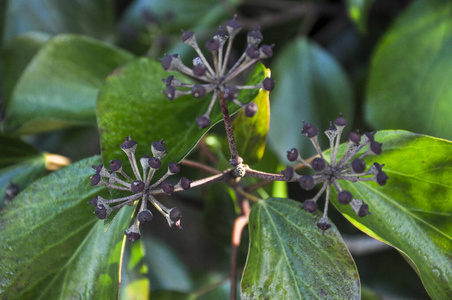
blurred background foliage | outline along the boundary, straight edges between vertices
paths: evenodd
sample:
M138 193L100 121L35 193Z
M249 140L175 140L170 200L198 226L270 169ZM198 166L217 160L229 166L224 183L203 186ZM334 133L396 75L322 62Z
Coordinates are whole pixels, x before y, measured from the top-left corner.
M303 119L324 129L341 111L350 122L349 130L402 129L452 140L451 120L452 104L452 2L445 0L349 0L344 1L238 0L94 0L0 0L0 87L2 131L0 138L0 195L4 194L7 185L12 181L22 189L45 173L45 153L49 152L64 155L75 161L100 153L99 136L96 119L96 98L102 84L112 70L136 57L145 56L155 59L166 53L179 53L185 61L193 54L190 48L180 44L181 29L193 30L201 41L207 40L216 29L235 14L247 30L255 29L259 24L266 44L275 44L273 58L264 62L271 71L277 86L270 96L271 114L268 144L263 159L253 166L260 170L276 172L285 167L285 150L298 146L304 156L313 154L300 133ZM125 300L145 292L150 287L153 299L229 299L228 274L230 235L236 213L235 200L226 186L215 185L180 194L167 201L176 201L184 212L184 231L167 231L167 225L161 218L145 229L143 242L127 245L121 295ZM369 240L335 210L330 210L330 217L343 234L357 265L363 287L362 299L424 299L428 297L417 274L396 250L373 243L367 252L359 251ZM222 152L224 130L221 125L213 128L208 135L190 155L191 159L215 165L221 170L227 167ZM302 200L310 195L289 184L288 189L274 184L266 189L266 193ZM239 257L239 270L245 263L249 236L244 232ZM231 55L239 56L246 42L246 30L240 34ZM183 167L188 178L200 178L206 175ZM215 163L205 154L210 152L216 156Z

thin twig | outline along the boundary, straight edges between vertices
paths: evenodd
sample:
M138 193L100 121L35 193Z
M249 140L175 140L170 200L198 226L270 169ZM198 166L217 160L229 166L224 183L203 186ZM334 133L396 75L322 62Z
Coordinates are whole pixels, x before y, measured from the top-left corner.
M179 164L183 165L200 169L207 172L214 174L219 174L222 172L218 170L211 167L198 162L186 159L182 160Z
M229 113L226 101L223 96L221 92L217 94L219 99L222 111L227 137L231 155L230 164L234 166L236 166L242 162L242 159L240 158L238 153L236 144L232 127L232 123L230 119Z

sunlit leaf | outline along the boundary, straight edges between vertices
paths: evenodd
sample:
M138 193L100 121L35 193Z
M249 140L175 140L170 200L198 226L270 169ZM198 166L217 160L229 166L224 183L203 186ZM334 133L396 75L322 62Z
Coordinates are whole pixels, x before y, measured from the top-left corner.
M337 229L333 226L323 235L316 225L320 217L306 212L301 208L299 203L289 199L270 198L256 203L252 208L249 221L250 241L250 250L247 263L241 283L241 293L242 299L296 299L327 298L350 299L359 299L360 294L359 277L354 263Z

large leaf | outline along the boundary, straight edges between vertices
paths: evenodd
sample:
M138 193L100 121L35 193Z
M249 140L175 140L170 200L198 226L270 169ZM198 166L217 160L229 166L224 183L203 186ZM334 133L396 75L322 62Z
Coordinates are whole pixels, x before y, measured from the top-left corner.
M237 145L237 149L240 156L244 159L244 163L249 164L253 164L259 161L264 154L268 131L269 130L270 114L270 109L269 92L262 89L253 101L258 106L258 110L255 116L251 117L246 116L243 109L239 111L236 117L233 121L232 124ZM270 70L267 69L267 77L270 77Z
M11 182L19 186L19 190L23 190L30 183L44 174L45 170L45 156L37 150L28 144L18 139L2 135L0 135L0 159L0 207L4 206L3 199L7 187Z
M303 120L318 126L327 126L329 121L335 119L341 111L352 123L353 109L353 99L350 84L345 73L334 59L326 52L311 42L304 39L297 39L284 48L275 62L273 72L276 83L275 89L271 95L271 124L269 134L270 145L274 150L285 161L285 151L295 147L301 150L303 156L312 155L313 151L309 152L312 148L309 141L300 132Z
M452 293L452 162L452 142L402 131L383 131L376 134L376 140L383 142L383 153L377 157L369 157L367 161L369 165L375 161L385 165L384 170L390 177L386 185L381 187L373 182L362 182L350 183L341 181L342 188L349 190L356 198L364 200L372 214L361 219L347 206L339 205L334 195L332 199L334 204L352 223L367 234L396 248L403 254L419 274L428 292L433 299L447 299Z
M28 64L41 47L46 43L50 36L47 34L36 32L22 34L8 43L1 49L0 56L0 69L3 79L0 85L1 91L6 99L9 99L12 93L14 86L18 80Z
M366 32L367 30L367 18L368 12L374 0L346 0L349 15L352 21L357 25L361 32Z
M103 223L93 215L93 207L85 202L101 192L102 188L94 188L90 185L89 175L93 173L89 166L100 163L100 157L93 157L79 162L49 175L34 183L25 190L4 210L0 212L0 243L1 247L0 274L0 297L11 299L17 298L24 299L68 299L72 298L95 299L112 299L117 297L118 291L119 260L123 241L124 231L128 225L133 208L128 206L119 213L113 225L106 234L103 229Z
M48 0L6 0L5 14L4 41L9 40L22 33L30 31L43 31L54 35L61 33L75 33L82 34L101 39L110 39L114 28L113 19L113 3L108 0L80 0L70 1Z
M124 137L131 135L133 139L139 143L137 150L138 158L150 151L152 142L164 139L169 153L165 158L166 161L179 161L186 156L208 129L200 130L195 122L196 118L205 113L211 98L210 94L200 100L189 96L178 98L170 102L161 91L166 87L160 79L168 77L169 73L164 71L159 62L145 58L139 58L118 69L108 77L100 91L98 99L98 121L101 133L101 145L104 164L108 164L110 160L123 157L125 161L125 155L119 146L124 141ZM265 77L265 67L259 63L251 75L249 82L253 84L261 82ZM222 116L218 103L216 103L211 115L212 126L221 120ZM247 92L238 96L241 102L248 103L256 96L257 91ZM231 114L237 112L239 107L233 103L229 108ZM182 77L176 74L176 78Z
M33 133L50 130L70 125L95 125L95 103L98 90L104 79L113 69L131 59L131 54L116 48L85 37L73 35L61 35L52 39L44 46L30 63L22 75L13 92L12 97L7 108L5 123L7 131L15 131L20 134L27 133Z
M450 117L452 113L452 84L452 61L450 57L452 50L452 2L436 0L419 0L413 2L411 6L402 14L382 40L373 58L367 92L367 104L366 111L370 121L375 128L404 129L445 138L452 139L452 132L450 128Z
M252 208L249 221L249 228L251 237L249 254L246 268L241 283L241 291L242 299L312 299L316 298L359 299L360 293L359 277L354 263L337 229L333 226L323 235L316 225L319 219L319 215L313 215L306 212L301 208L299 203L289 199L270 198L255 204Z

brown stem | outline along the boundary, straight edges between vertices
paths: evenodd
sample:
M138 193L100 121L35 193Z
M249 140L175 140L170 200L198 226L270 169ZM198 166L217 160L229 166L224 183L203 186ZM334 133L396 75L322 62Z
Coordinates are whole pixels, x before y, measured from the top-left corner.
M221 92L218 95L223 116L229 146L231 155L230 163L232 166L236 166L240 164L243 160L241 158L238 154L237 148L236 144L232 127L232 123L230 119L229 113L226 101L223 96Z
M180 162L181 166L182 165L188 166L200 169L213 174L218 174L222 173L218 170L208 166L192 160L185 159Z
M232 234L232 244L230 266L231 287L230 292L230 300L236 300L237 288L237 259L238 249L240 245L241 236L244 228L248 223L250 208L248 201L245 199L243 199L242 204L242 215L236 218L233 229Z

